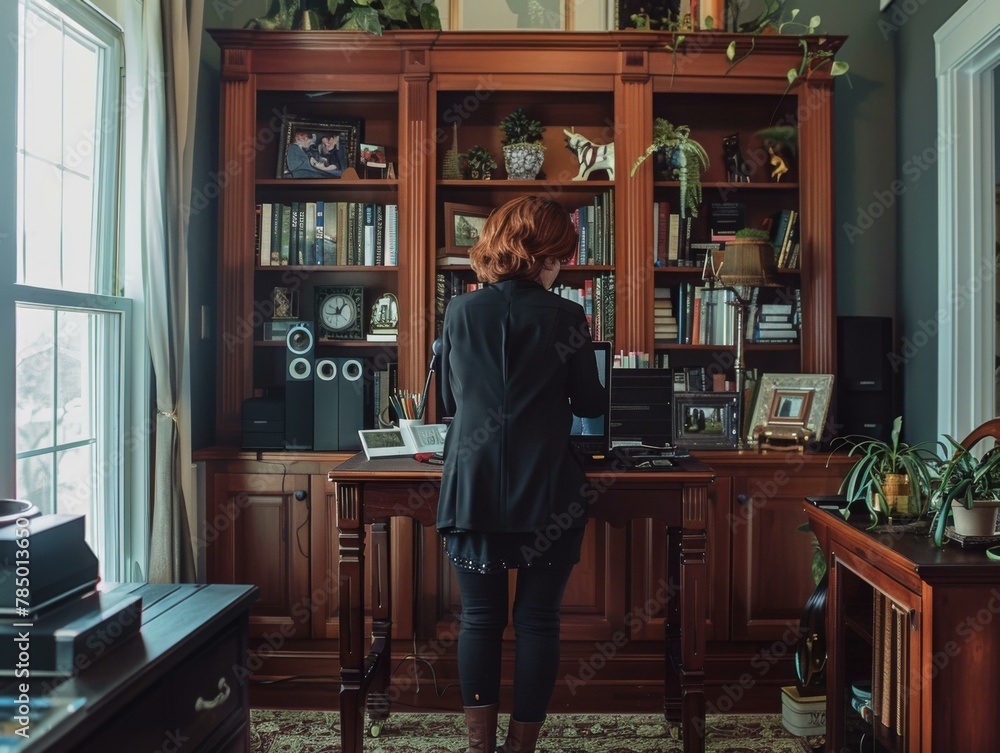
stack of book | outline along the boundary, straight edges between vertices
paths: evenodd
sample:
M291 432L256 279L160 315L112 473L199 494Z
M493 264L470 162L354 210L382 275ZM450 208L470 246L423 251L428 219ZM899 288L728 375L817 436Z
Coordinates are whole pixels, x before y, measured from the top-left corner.
M757 319L754 340L759 343L790 343L797 342L799 338L799 331L795 320L794 303L760 303L757 308Z
M676 343L678 339L678 323L674 311L670 288L654 288L654 340L666 340Z

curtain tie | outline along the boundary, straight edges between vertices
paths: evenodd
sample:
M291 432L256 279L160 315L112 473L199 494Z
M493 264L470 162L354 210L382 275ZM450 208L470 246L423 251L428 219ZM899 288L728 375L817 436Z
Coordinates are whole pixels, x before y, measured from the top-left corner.
M178 425L178 421L177 410L175 409L169 412L158 410L157 415L166 417L172 421L176 425Z

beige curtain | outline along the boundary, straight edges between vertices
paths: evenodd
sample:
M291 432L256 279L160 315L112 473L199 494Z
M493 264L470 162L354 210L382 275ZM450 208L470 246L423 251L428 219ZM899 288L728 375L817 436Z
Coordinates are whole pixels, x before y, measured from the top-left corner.
M146 80L144 123L144 272L147 306L146 322L154 377L156 408L152 485L149 581L161 583L194 582L196 574L183 482L185 457L189 457L190 413L186 387L189 329L187 269L187 206L191 192L195 108L203 19L203 0L143 0L143 22Z

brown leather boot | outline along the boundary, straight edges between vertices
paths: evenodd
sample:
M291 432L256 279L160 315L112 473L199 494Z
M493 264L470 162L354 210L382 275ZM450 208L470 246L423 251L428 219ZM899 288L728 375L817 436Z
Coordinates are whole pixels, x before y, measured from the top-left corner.
M469 746L466 753L494 753L496 747L497 729L498 704L480 706L464 707L469 740Z
M506 740L502 747L498 749L498 753L534 753L540 730L544 722L524 723L511 719Z

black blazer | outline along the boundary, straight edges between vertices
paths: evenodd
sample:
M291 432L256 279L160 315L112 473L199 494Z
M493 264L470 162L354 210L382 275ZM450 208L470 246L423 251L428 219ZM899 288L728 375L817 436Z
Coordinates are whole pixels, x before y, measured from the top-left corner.
M452 299L446 311L442 339L441 365L438 373L446 415L455 416L447 432L437 519L438 529L517 532L531 531L556 523L565 528L585 525L584 470L569 441L573 412L582 417L602 416L609 405L606 390L600 383L590 331L582 307L544 289L539 283L528 280L507 280ZM571 522L566 517L567 511L578 512Z

